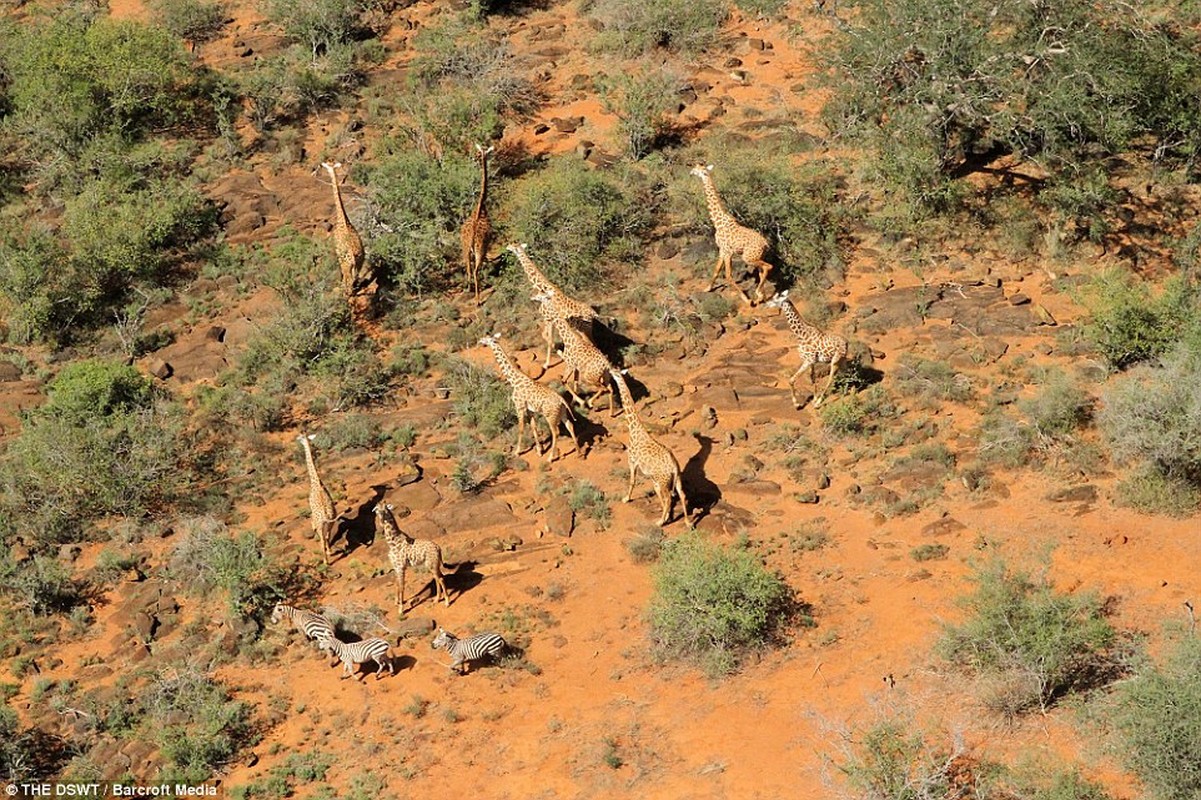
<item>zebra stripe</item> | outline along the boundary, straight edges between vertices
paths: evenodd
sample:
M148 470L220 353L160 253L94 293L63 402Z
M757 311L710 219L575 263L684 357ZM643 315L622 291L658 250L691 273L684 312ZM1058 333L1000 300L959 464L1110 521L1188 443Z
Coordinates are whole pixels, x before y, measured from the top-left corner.
M276 624L283 618L290 620L298 630L320 647L320 640L324 638L333 638L335 634L334 626L323 616L314 612L296 608L285 604L277 604L274 608L271 618L272 624Z
M382 638L371 638L352 643L345 643L333 637L320 639L320 647L336 656L342 661L344 669L343 679L355 673L355 666L371 661L377 663L376 679L381 679L385 667L390 675L394 673L394 669L390 644ZM363 676L355 676L361 681Z
M434 649L444 648L452 658L451 669L466 675L467 667L466 662L501 654L507 647L505 640L498 634L491 632L481 633L461 640L453 634L440 628L438 634L431 644Z

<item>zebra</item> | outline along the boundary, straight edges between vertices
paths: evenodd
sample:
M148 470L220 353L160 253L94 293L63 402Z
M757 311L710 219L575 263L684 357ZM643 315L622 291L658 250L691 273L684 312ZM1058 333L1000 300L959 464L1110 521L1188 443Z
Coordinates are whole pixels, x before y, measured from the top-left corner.
M342 679L354 674L357 680L362 681L363 676L354 669L357 665L372 661L377 664L376 679L382 679L383 669L387 668L389 675L395 675L393 657L389 643L381 638L371 638L352 643L345 643L333 637L324 637L318 641L321 648L341 660L344 668Z
M431 644L432 649L444 648L452 658L452 662L449 666L452 671L456 670L461 674L466 674L468 661L477 660L502 653L508 646L504 639L498 634L492 632L480 633L462 640L440 627L439 632Z
M270 619L272 624L278 624L283 617L291 620L297 630L313 641L316 646L320 649L320 639L325 638L333 638L335 634L334 626L324 617L320 614L281 603L275 606Z

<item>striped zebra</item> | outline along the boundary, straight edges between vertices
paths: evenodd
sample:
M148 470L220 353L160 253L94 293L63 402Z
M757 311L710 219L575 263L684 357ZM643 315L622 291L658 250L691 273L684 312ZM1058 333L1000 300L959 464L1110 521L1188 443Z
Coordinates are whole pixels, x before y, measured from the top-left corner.
M335 634L334 627L325 617L317 613L280 603L275 606L270 619L272 624L278 624L280 620L285 618L291 621L297 630L313 641L316 646L320 649L320 639L325 638L333 638Z
M450 670L456 670L461 674L467 674L467 662L498 655L508 647L502 636L492 632L482 633L464 639L460 639L444 629L439 628L439 632L431 644L434 649L444 648L452 658Z
M383 670L387 668L389 675L394 675L393 655L389 643L381 638L371 638L352 643L345 643L333 637L324 637L319 642L321 648L341 660L344 668L342 680L354 673L357 680L363 681L362 673L357 673L356 666L373 660L377 665L376 680L382 679Z

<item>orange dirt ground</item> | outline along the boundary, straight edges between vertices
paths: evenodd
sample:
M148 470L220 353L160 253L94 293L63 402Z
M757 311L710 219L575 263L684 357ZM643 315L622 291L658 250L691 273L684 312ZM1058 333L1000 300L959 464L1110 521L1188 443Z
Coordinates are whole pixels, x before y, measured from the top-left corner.
M450 578L450 608L426 600L411 613L457 632L492 627L504 612L529 620L527 658L540 672L483 667L456 678L424 635L402 641L403 670L385 680L345 681L312 650L272 629L265 638L281 645L278 663L221 667L216 674L265 715L271 698L283 698L289 710L253 749L256 758L232 765L221 781L229 788L260 779L294 750L322 750L336 759L326 781L341 793L361 770L381 775L395 797L580 798L765 798L834 796L841 785L836 766L843 737L889 709L906 709L937 730L959 731L980 756L1001 760L1045 752L1078 764L1124 798L1136 789L1089 740L1070 709L1004 723L984 712L970 682L930 655L942 622L956 619L972 564L998 554L1022 564L1053 545L1051 573L1057 586L1116 598L1114 622L1122 629L1157 634L1193 595L1200 548L1195 521L1144 517L1111 503L1112 475L1094 479L1100 499L1070 504L1046 499L1052 491L1081 481L1055 471L994 474L991 489L970 492L956 480L917 514L889 519L852 500L853 486L870 487L889 453L853 460L845 442L831 440L830 484L816 505L796 502L801 487L763 443L785 421L823 439L814 410L793 410L785 381L799 363L787 327L773 311L754 309L746 330L730 321L702 354L682 346L630 371L651 390L640 411L679 458L694 493L700 476L721 491L698 525L705 537L730 544L743 531L756 543L770 544L802 523L825 517L834 541L823 550L794 554L777 547L767 560L811 608L818 625L789 631L789 642L727 679L712 682L692 667L656 665L648 656L645 611L652 589L650 568L632 561L623 541L655 519L658 507L641 480L633 503L620 503L625 481L624 425L600 412L592 418L607 429L587 457L567 452L546 473L553 488L587 478L614 500L607 529L580 517L570 539L548 533L536 455L526 453L530 469L507 473L477 496L462 496L449 485L454 462L436 451L456 434L450 402L434 399L435 381L419 381L381 410L390 423L414 422L422 433L415 448L424 478L388 494L388 501L413 510L400 526L437 532L448 561L472 560L478 583ZM714 87L682 116L702 137L720 129L753 131L756 120L788 118L817 135L822 94L790 89L814 76L808 45L829 28L800 1L789 24L734 17L722 47L695 63L675 65ZM574 98L568 79L593 70L573 3L496 19L552 100L531 119L505 132L535 153L569 153L587 139L612 152L613 120L592 97ZM869 345L887 381L905 351L937 358L936 343L953 334L972 344L951 319L934 317L880 334L851 333L855 313L883 291L963 280L934 264L918 272L883 259L866 233L851 251L846 280L826 293L850 310L830 326ZM323 232L329 216L328 190L302 165L276 171L264 161L252 177L282 208L245 240L261 239L285 223ZM307 523L307 486L291 430L267 439L297 457L295 480L244 511L239 529L284 531L307 563L321 560ZM319 602L381 607L395 623L392 573L371 574L387 562L380 539L335 561ZM85 639L64 645L41 677L75 678L80 660L96 654L120 672L134 663L115 620L126 585L117 586ZM1000 278L1005 297L1019 290L1065 326L1082 315L1070 298L1054 290L1041 264L1008 262L992 251L961 257ZM319 455L321 470L341 509L365 503L397 470L368 456ZM1007 353L966 373L983 389L1016 357L1067 372L1081 365L1057 352L1054 327L1035 327L1003 338ZM980 413L948 402L929 414L943 442L962 455ZM269 291L229 303L215 318L234 333L275 308ZM219 63L262 19L239 10L223 38L204 45L200 56ZM648 272L687 275L683 291L701 291L710 265L648 259ZM587 120L574 134L533 134L536 122L575 115ZM204 336L209 321L179 336L166 357L180 361ZM387 38L391 54L381 71L402 67L409 55L398 25ZM310 127L311 153L346 116L325 114ZM937 541L951 548L947 559L916 564L911 548ZM532 337L516 355L521 366L536 375L541 352ZM751 482L730 481L750 454L766 463ZM113 15L141 17L139 0L112 0ZM181 620L208 613L198 601L180 593ZM210 378L214 369L167 382L179 392ZM396 14L421 23L434 4L421 1ZM530 42L531 31L564 25L552 42ZM424 717L404 712L415 695L432 702ZM491 370L487 349L474 346L463 355ZM731 55L743 60L744 82L723 65ZM623 763L612 769L603 758L612 746ZM14 704L32 703L28 678ZM521 542L509 551L491 545L510 536ZM763 39L772 49L751 50L747 38ZM684 530L677 508L668 536ZM410 595L427 582L410 572ZM460 293L455 302L470 316L470 298ZM640 341L657 336L655 330L635 330ZM716 410L716 425L703 422L709 406ZM729 113L712 117L716 97ZM693 430L713 441L704 449Z

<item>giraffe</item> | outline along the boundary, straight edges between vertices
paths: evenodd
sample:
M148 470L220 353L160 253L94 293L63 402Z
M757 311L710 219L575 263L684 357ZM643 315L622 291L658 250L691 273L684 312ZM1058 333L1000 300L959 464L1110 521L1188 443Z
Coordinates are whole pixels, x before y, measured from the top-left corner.
M361 237L351 224L346 213L340 190L340 183L337 172L343 165L339 162L332 163L322 162L321 166L329 173L333 189L335 213L334 218L334 241L341 272L341 284L343 293L348 299L363 293L374 280L370 270L365 267L365 252Z
M662 514L659 525L665 525L669 521L675 496L679 496L684 517L689 528L693 528L694 524L689 514L688 501L683 488L681 470L677 460L669 448L654 439L646 429L639 418L630 392L621 372L613 368L611 375L620 392L623 411L627 424L629 436L628 456L630 477L629 487L622 502L630 502L635 483L637 472L640 471L653 482L656 495L661 502Z
M297 438L304 450L309 481L309 501L311 513L311 524L322 545L324 562L328 565L330 561L330 547L335 531L337 518L332 497L322 482L318 474L310 442L315 439L315 435L302 433Z
M802 404L796 399L795 380L808 369L811 381L816 389L816 381L813 375L813 368L816 363L830 363L829 378L822 392L815 398L814 407L819 406L830 389L839 367L847 361L848 341L835 334L825 333L802 318L791 301L786 290L772 298L766 305L779 308L786 317L791 330L798 340L798 349L802 362L801 367L788 379L794 405L798 410Z
M565 319L552 314L552 325L558 331L563 343L562 355L565 366L562 380L572 398L578 403L592 410L596 400L603 395L608 394L613 417L617 416L617 407L609 377L613 366L607 357ZM553 307L553 291L534 295L533 300L541 304L544 310L549 306ZM586 403L578 394L581 382L594 390Z
M492 233L492 228L485 204L488 179L488 156L495 150L491 145L486 149L476 143L476 148L481 165L481 180L479 194L473 213L464 223L461 229L462 257L465 265L467 280L473 283L476 305L480 306L479 270L485 258Z
M536 422L537 414L541 414L547 423L551 434L550 446L546 453L548 463L557 460L557 445L558 427L561 420L565 424L575 445L576 453L580 453L580 446L571 417L570 407L566 401L557 391L536 382L522 372L511 360L499 343L499 333L480 338L479 343L490 348L501 372L512 388L512 398L519 421L519 426L515 454L520 454L527 412L531 414L531 426L533 430L534 444L542 454Z
M542 304L541 313L543 322L542 333L547 345L547 350L543 365L544 370L549 368L554 344L555 321L556 317L570 321L572 327L580 331L591 340L595 338L596 325L599 320L596 310L584 303L573 299L556 286L545 276L528 255L527 250L528 244L509 244L506 249L516 256L526 275L534 292L538 294L550 293L553 304Z
M395 574L397 585L397 603L400 617L405 614L405 574L408 566L424 567L432 572L435 586L435 599L442 598L445 606L449 606L449 596L443 578L443 565L441 549L437 543L427 540L415 540L400 529L396 522L391 504L378 503L373 509L378 525L384 536L388 546L388 556Z
M719 254L707 291L712 291L723 265L727 281L737 289L746 303L752 306L764 300L763 287L773 266L762 258L768 248L768 242L761 234L740 224L725 208L716 190L712 178L713 165L696 164L689 172L701 180L710 216L715 228L715 239ZM754 302L733 279L731 271L731 262L734 255L740 255L747 265L759 273Z

